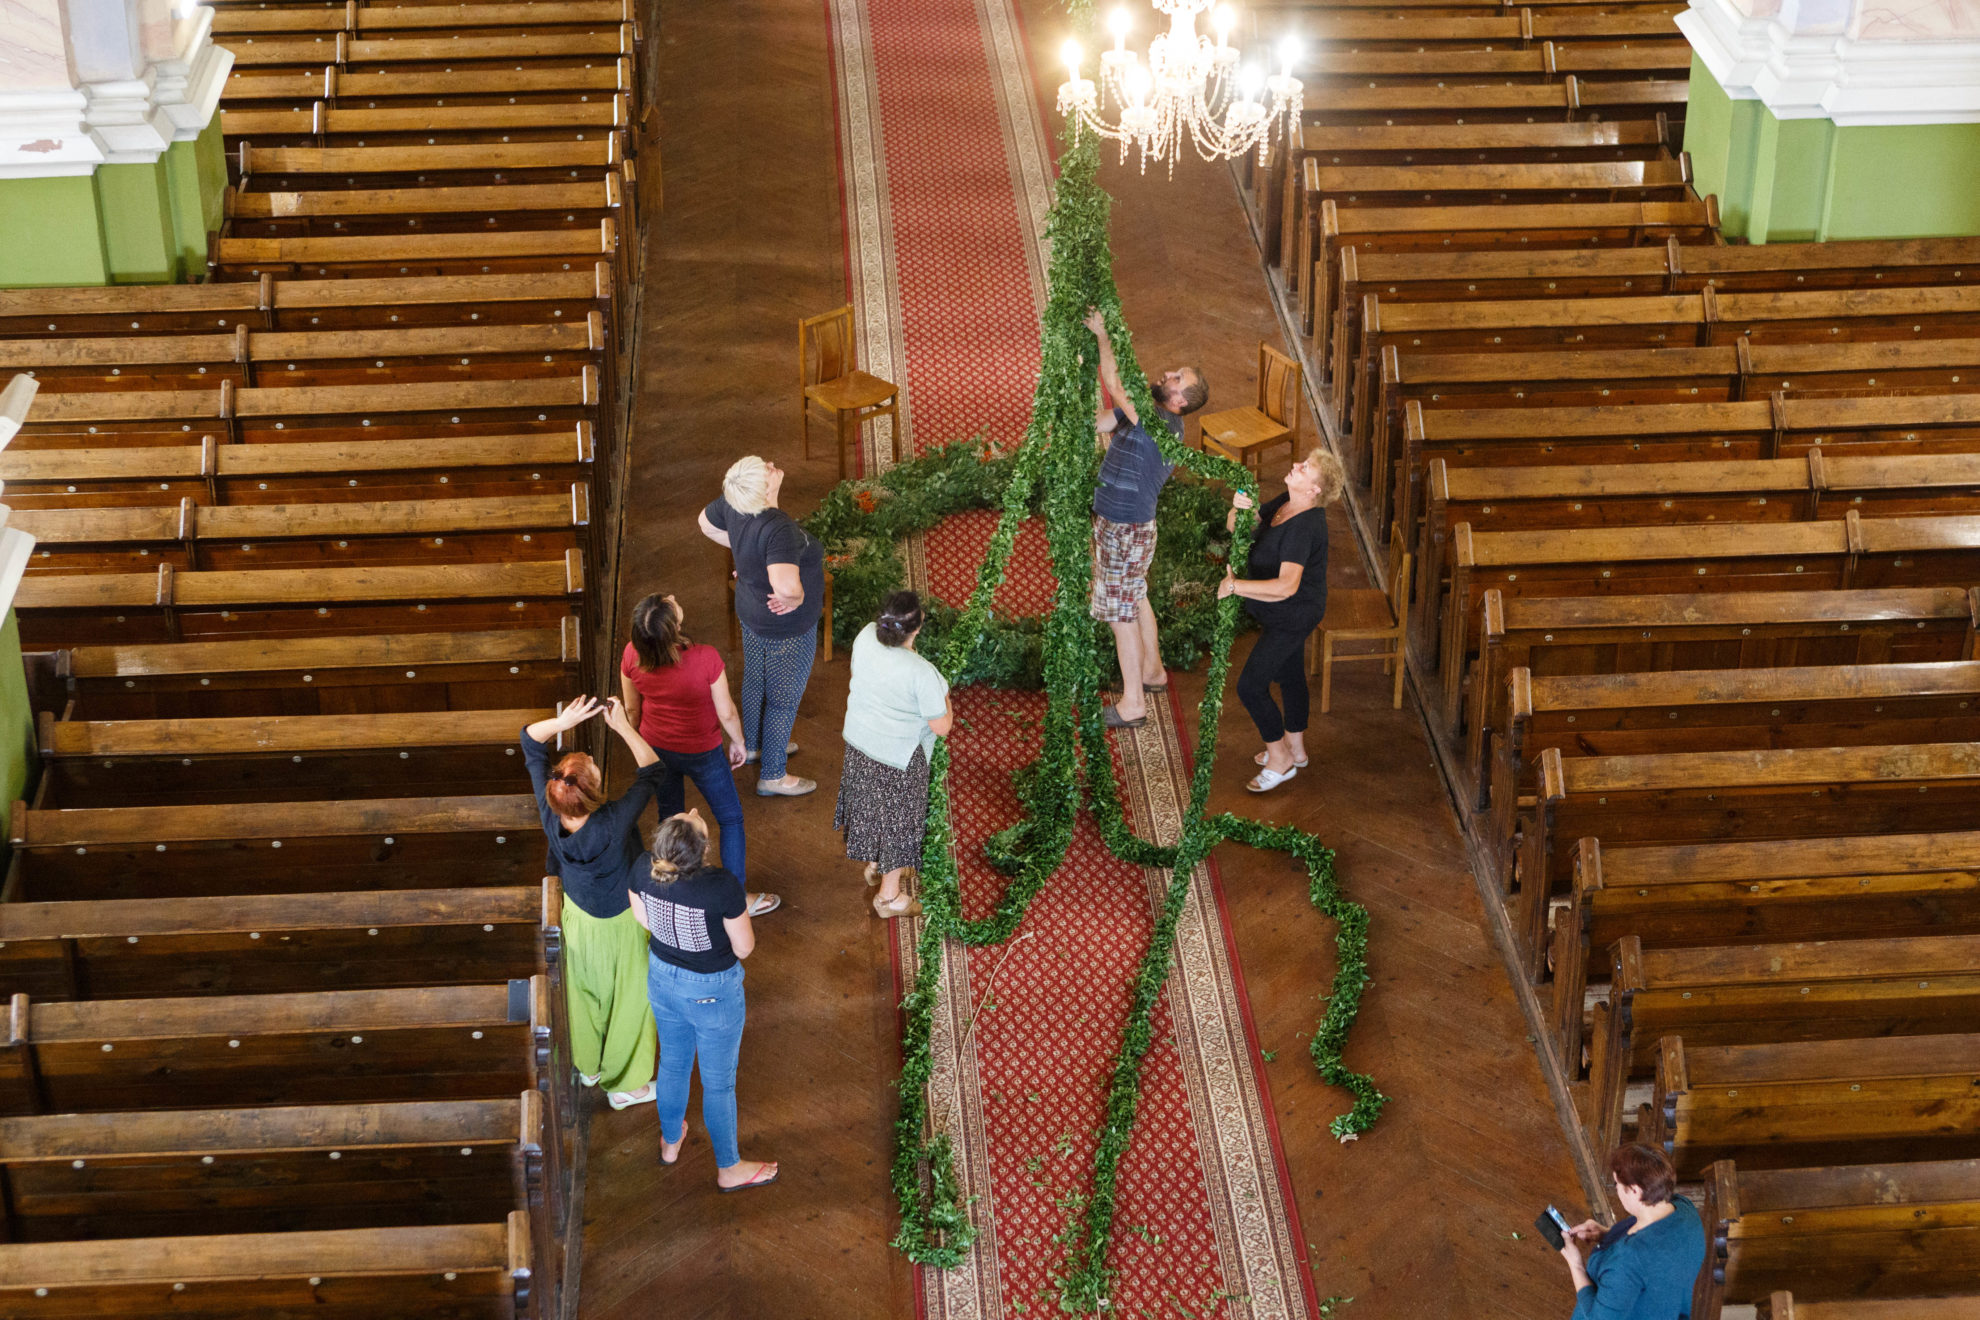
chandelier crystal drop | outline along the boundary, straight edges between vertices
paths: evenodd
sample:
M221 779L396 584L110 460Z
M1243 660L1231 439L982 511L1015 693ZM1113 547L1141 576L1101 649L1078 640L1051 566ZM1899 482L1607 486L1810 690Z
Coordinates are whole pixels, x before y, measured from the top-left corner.
M1217 4L1211 19L1215 37L1196 32L1196 19L1210 10L1215 0L1152 0L1155 9L1169 18L1169 29L1150 40L1145 64L1126 44L1132 21L1125 7L1115 9L1107 22L1115 45L1101 54L1098 83L1081 76L1085 56L1078 44L1068 40L1062 52L1070 78L1058 90L1058 111L1080 128L1120 143L1123 162L1131 146L1138 149L1143 172L1151 159L1165 163L1172 174L1186 136L1204 161L1233 160L1255 149L1262 165L1273 130L1283 120L1289 135L1298 127L1302 104L1302 83L1292 72L1300 53L1298 41L1289 37L1278 43L1279 74L1268 76L1242 62L1240 52L1228 42L1237 18L1228 5ZM1102 114L1110 101L1118 113L1112 124Z

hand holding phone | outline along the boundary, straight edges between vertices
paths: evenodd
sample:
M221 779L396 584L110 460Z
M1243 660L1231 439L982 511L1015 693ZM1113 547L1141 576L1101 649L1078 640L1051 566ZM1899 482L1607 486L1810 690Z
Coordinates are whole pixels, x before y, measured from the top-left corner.
M1562 1214L1550 1203L1534 1221L1535 1228L1549 1245L1557 1251L1563 1247L1572 1230Z

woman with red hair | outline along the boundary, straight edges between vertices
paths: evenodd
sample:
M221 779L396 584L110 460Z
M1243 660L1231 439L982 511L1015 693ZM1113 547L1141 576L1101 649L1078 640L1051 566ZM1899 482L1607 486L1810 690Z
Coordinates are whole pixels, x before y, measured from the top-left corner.
M1568 1265L1577 1297L1571 1320L1686 1320L1690 1316L1693 1285L1705 1261L1706 1245L1701 1216L1688 1199L1675 1195L1676 1174L1664 1151L1654 1146L1634 1142L1617 1147L1607 1161L1616 1199L1626 1214L1608 1228L1591 1219L1568 1230L1560 1250Z
M563 890L561 958L566 985L572 1058L585 1085L605 1085L612 1108L621 1109L653 1099L656 1052L655 1028L647 995L645 934L632 913L622 875L644 850L638 835L638 819L670 772L627 717L621 703L579 696L554 717L534 722L522 731L521 748L533 784L549 852L548 871L558 876ZM605 800L600 768L589 754L573 750L552 763L551 741L600 713L632 753L638 769L633 785L617 799Z

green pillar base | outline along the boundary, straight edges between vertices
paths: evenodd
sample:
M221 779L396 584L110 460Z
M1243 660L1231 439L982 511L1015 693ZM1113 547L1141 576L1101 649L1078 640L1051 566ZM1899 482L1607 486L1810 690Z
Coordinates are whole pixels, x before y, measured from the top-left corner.
M1730 98L1694 55L1683 144L1691 156L1697 192L1718 195L1724 233L1753 242L1960 236L1980 235L1980 127L1980 123L1888 126L1839 126L1824 118L1779 119L1761 101Z
M173 143L155 162L99 166L92 176L0 179L0 287L17 287L181 282L204 273L208 233L218 228L227 178L220 121L217 115L196 140Z

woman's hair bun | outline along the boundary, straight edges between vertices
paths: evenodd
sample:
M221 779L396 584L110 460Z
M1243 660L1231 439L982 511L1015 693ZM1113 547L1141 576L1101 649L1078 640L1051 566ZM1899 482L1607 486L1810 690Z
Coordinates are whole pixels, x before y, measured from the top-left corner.
M877 635L882 644L892 647L899 647L922 626L924 614L918 595L909 589L890 593L883 601L876 622Z

